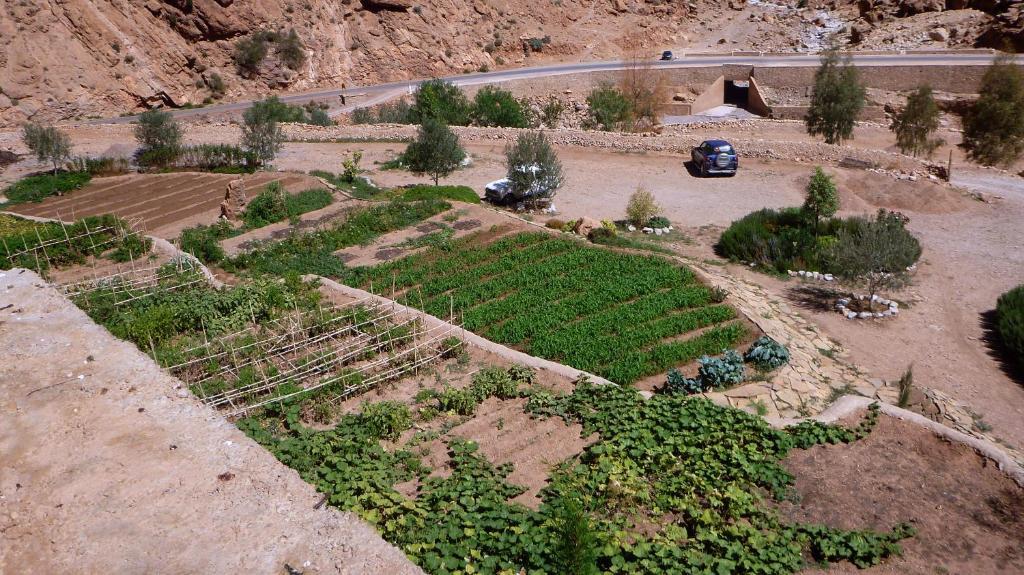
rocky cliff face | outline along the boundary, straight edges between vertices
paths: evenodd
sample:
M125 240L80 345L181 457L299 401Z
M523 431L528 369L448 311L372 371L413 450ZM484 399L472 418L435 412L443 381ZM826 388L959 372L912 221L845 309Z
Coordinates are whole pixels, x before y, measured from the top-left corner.
M924 31L927 40L950 45L973 46L1024 51L1024 7L1019 0L857 0L855 4L859 13L859 18L850 28L850 41L855 44L875 44L880 40L885 43L884 33L875 32L888 27L895 22L905 21L909 24L896 24L907 35Z
M215 0L9 0L0 10L0 124L13 125L28 119L51 121L133 112L156 105L182 106L217 97L218 78L224 82L223 98L230 99L284 90L295 91L456 73L563 56L612 58L622 50L616 43L626 31L640 34L651 49L677 45L690 14L706 1L651 3L635 0ZM294 28L306 49L306 60L292 69L284 65L271 42L266 58L254 73L240 76L232 57L237 41L264 33L285 32ZM712 12L720 3L708 1Z

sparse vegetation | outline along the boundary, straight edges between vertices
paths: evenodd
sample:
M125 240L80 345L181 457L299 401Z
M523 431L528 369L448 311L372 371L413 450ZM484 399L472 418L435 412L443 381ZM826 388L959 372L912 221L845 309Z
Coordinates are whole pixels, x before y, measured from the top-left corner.
M278 123L277 116L281 107L276 97L272 97L255 103L243 113L243 118L241 142L243 147L252 154L258 164L265 165L274 159L284 140L284 136L281 128Z
M281 35L276 47L277 55L287 67L293 70L298 70L305 63L306 57L304 45L295 30L291 29L288 33Z
M939 125L939 118L940 112L932 94L931 86L923 85L908 97L906 106L899 111L893 119L890 129L895 133L897 145L903 153L909 153L916 157L920 155L930 156L935 149L944 142L940 139L933 136Z
M627 220L633 225L638 228L642 228L653 218L659 215L662 211L660 206L658 206L652 193L642 186L638 186L629 199L626 210Z
M181 130L171 113L157 109L151 109L141 114L134 130L135 137L140 146L138 161L139 165L149 166L166 167L175 161L180 153L181 143Z
M82 188L91 180L91 175L87 172L64 172L56 174L47 174L25 177L4 189L4 195L7 199L6 205L11 205L28 202L39 202L55 194L62 195L70 191Z
M200 225L182 230L178 240L178 245L181 250L193 255L204 263L213 264L221 262L225 257L225 253L219 242L224 239L237 235L242 232L233 228L229 222L223 220L213 225Z
M266 40L260 35L256 35L249 37L240 39L235 43L234 52L234 61L240 75L249 78L253 77L258 73L261 66L268 53L268 48Z
M71 143L68 135L54 126L44 126L33 123L28 123L23 126L21 136L22 141L36 157L38 161L52 164L52 173L55 177L61 164L71 156Z
M898 394L898 400L897 405L902 408L906 408L910 404L911 394L913 387L913 370L912 366L906 370L897 382Z
M865 103L865 89L860 82L858 73L849 56L841 57L837 49L830 49L823 54L821 64L816 72L809 110L805 119L808 135L823 135L827 144L838 144L853 138L853 127Z
M834 260L835 273L850 282L864 285L873 300L879 289L886 288L892 289L904 285L908 279L908 268L915 263L921 254L921 248L917 239L906 230L903 220L897 215L881 209L875 219L853 218L838 232Z
M620 130L629 121L631 113L629 102L621 91L611 84L604 84L593 89L587 97L589 116L587 127L608 131Z
M357 108L352 112L351 116L353 124L375 124L382 123L405 124L411 124L416 123L413 117L412 106L403 98L391 103L384 103L371 107L365 107Z
M315 189L305 190L296 194L288 194L278 182L272 182L249 202L242 214L242 218L247 228L252 229L258 228L328 206L332 202L333 198L330 192L324 189Z

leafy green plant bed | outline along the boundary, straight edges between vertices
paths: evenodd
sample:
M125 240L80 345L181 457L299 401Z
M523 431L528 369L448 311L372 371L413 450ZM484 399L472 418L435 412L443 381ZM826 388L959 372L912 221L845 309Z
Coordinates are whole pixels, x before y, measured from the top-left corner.
M658 257L621 254L540 233L524 233L500 239L488 245L477 245L475 235L453 242L449 250L436 249L382 266L352 270L346 281L390 295L390 289L402 290L399 301L440 317L448 317L452 309L462 315L465 326L491 340L517 347L528 353L561 362L625 384L734 345L747 334L730 306L713 304L709 289L697 282L692 272ZM702 328L701 334L683 340L679 337Z
M247 229L255 229L290 218L295 218L302 214L324 208L332 203L333 199L331 192L325 189L311 189L302 191L296 194L289 194L282 189L280 184L275 182L267 187L250 201L241 215Z
M225 257L225 253L220 244L221 240L240 235L243 231L232 226L230 222L222 221L212 225L201 225L184 229L179 236L178 242L180 249L194 256L203 262L208 264L221 262Z
M401 190L400 198L407 201L431 199L443 199L463 202L477 204L481 202L480 198L474 190L467 186L438 186L420 185Z
M347 179L342 175L320 170L315 170L308 173L313 176L322 178L337 187L349 193L354 197L358 199L369 200L388 200L393 198L387 190L377 187L365 179L357 176L350 179Z
M296 233L281 241L268 241L253 249L223 262L223 267L229 271L246 271L256 274L284 275L289 273L314 274L331 277L340 277L347 273L344 263L334 255L335 251L346 247L368 243L382 234L407 227L451 208L450 204L441 200L434 199L410 202L396 201L363 209L353 213L346 219L331 228L309 233Z
M770 500L790 497L794 478L779 464L791 450L826 443L849 443L869 433L878 414L875 407L855 430L811 422L783 431L770 428L762 419L700 399L658 395L646 402L634 389L580 383L572 394L560 396L528 386L514 391L529 398L526 409L539 417L560 417L600 437L582 454L556 468L536 510L509 501L524 490L506 481L512 465L495 466L480 455L476 443L449 437L449 476L430 476L412 442L385 449L380 441L392 441L417 418L404 406L390 402L364 404L362 413L346 415L333 429L317 431L300 424L301 402L286 402L237 422L242 429L325 494L330 505L357 513L430 574L483 573L561 573L574 564L580 573L704 574L731 573L792 574L810 563L848 561L859 567L872 566L901 551L899 541L913 534L914 529L901 523L891 532L835 529L821 525L790 524L783 521ZM447 390L431 396L457 412L487 394L509 395L525 382L494 371L456 396ZM394 486L412 479L419 479L414 498L401 495Z
M58 195L82 188L90 181L92 176L85 170L80 172L61 172L55 175L45 174L26 177L7 187L3 192L7 199L6 205L11 205L28 202L40 202L53 195Z
M7 216L0 223L0 268L23 267L44 273L52 267L63 267L85 263L88 257L106 257L115 261L124 262L142 257L151 250L152 240L131 232L126 223L111 215L83 218L67 226L56 223L32 222Z

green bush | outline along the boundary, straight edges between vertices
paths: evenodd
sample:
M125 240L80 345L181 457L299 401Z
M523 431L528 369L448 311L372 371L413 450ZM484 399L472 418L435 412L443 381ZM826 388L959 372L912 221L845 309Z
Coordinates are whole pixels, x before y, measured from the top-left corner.
M87 172L63 172L55 175L49 174L26 177L7 187L4 191L8 204L14 204L28 202L40 202L47 197L55 194L59 195L85 186L91 180L91 175Z
M715 248L719 255L733 260L756 263L781 273L791 270L812 270L829 272L829 250L821 249L831 241L828 236L834 236L837 227L841 225L840 220L828 220L822 223L824 239L817 239L807 223L807 218L800 208L786 208L781 210L761 209L733 222L721 236Z
M587 98L589 109L589 116L585 127L609 131L621 129L624 124L631 116L631 107L625 95L611 84L604 84L591 91Z
M467 126L470 121L472 107L462 90L450 82L439 79L432 79L422 83L414 96L414 104L408 113L412 123L422 124L425 120L435 120L449 126Z
M1024 366L1024 283L1000 296L997 302L996 313L999 336L1011 355L1011 359L1019 365Z
M382 123L405 124L412 124L416 123L413 118L411 105L404 99L400 99L392 103L385 103L370 107L355 108L351 115L352 124L377 124Z
M0 244L0 268L20 267L45 272L52 267L56 268L85 263L88 257L109 257L118 261L126 261L131 257L141 256L148 251L150 241L128 232L129 227L121 220L110 214L101 216L86 217L68 225L50 222L30 222L18 219L6 219L2 222L3 240ZM39 247L46 243L45 251Z
M251 77L258 73L259 69L267 54L268 48L267 43L262 36L257 35L252 37L238 40L235 44L233 58L240 74L245 77Z
M173 161L173 167L177 169L195 171L206 171L218 173L249 173L254 172L258 163L255 154L238 146L227 144L198 144L200 145L184 146L179 149Z
M241 216L247 228L257 228L283 220L288 217L286 202L287 194L279 182L272 182L266 186L264 190L258 194L249 202Z
M514 97L511 92L490 86L484 86L474 97L472 116L474 123L479 126L492 127L506 127L523 128L528 127L526 116L522 105Z
M418 185L406 189L401 194L400 199L407 201L413 201L431 199L445 199L469 203L478 204L481 202L480 198L474 190L466 186L440 186Z
M131 172L130 166L128 160L123 158L108 157L104 156L99 158L78 157L69 162L68 166L69 172L86 172L91 176L95 177L100 176L110 176L127 174Z

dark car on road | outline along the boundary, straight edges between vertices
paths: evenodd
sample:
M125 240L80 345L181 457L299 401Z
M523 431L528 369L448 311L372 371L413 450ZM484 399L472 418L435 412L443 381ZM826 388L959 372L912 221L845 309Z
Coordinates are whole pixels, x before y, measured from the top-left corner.
M659 60L666 61L674 60L674 56L672 51L668 50L664 51L663 51Z
M738 156L734 147L725 140L706 140L692 150L691 156L693 164L700 176L704 177L713 174L720 174L735 175L738 168Z

